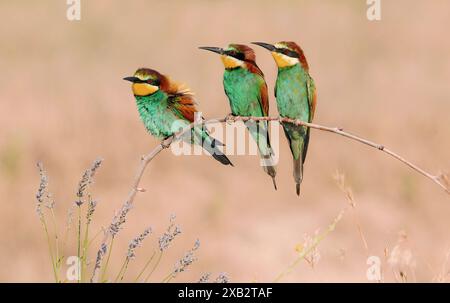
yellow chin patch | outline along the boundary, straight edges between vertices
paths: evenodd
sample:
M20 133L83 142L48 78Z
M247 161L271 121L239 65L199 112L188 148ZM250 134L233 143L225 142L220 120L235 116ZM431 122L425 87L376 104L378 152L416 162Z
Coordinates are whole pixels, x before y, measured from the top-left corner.
M223 63L225 67L226 68L230 68L230 69L238 67L242 65L243 63L244 62L233 57L225 55L221 55L221 58Z
M286 67L292 66L298 63L300 63L299 62L298 58L293 58L277 52L271 52L273 57L274 58L277 65L277 66L281 68Z
M159 89L158 86L156 86L146 83L133 83L132 87L133 93L134 95L141 96L151 95Z

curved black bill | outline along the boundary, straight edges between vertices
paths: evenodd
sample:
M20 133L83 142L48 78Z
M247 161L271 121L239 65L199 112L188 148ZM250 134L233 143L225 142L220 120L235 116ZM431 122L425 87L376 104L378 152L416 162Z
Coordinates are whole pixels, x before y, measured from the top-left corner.
M139 82L141 80L138 78L133 76L131 77L126 77L122 79L128 81L135 83L135 82Z
M268 43L260 42L250 42L253 44L258 45L270 51L276 51L276 47L273 45Z
M224 54L224 50L222 48L216 47L199 47L199 49L207 50L213 52L220 54Z

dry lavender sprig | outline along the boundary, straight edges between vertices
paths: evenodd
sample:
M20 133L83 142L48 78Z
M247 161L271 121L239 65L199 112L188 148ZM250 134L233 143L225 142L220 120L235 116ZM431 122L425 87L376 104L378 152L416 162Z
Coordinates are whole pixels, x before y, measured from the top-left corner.
M115 215L109 227L108 226L108 231L111 235L113 238L119 232L122 226L126 221L126 216L128 213L132 208L132 205L128 200L122 207L120 211Z
M110 225L106 231L106 233L111 235L110 247L109 250L105 265L104 266L102 272L101 279L103 280L105 278L113 246L114 240L116 235L120 230L122 226L126 221L126 216L128 213L132 208L132 203L128 200L122 207L120 211L115 215ZM104 241L101 246L106 245ZM96 273L95 272L93 276L94 278Z
M185 271L193 262L197 260L197 259L194 254L196 250L198 250L200 246L200 241L197 239L194 244L193 248L186 253L182 259L178 260L179 261L175 264L175 268L171 274L163 280L168 282L173 278L174 278L180 273Z
M56 223L54 219L54 213L53 211L54 203L48 190L48 178L46 173L41 162L38 162L37 165L39 171L40 177L40 184L36 196L37 202L36 207L36 211L39 218L41 222L46 235L48 247L55 279L56 282L59 282L58 271L59 266L60 262L59 257L58 242L58 238L56 226ZM52 218L54 223L55 229L55 255L54 257L52 245L49 232L42 208L42 205L52 210Z
M204 273L200 278L198 281L198 283L208 283L211 275L211 273Z
M227 273L220 273L218 277L216 278L215 283L229 283L229 277L225 274Z
M181 233L181 229L177 224L175 227L174 221L176 217L175 215L171 215L170 220L170 224L166 231L159 239L159 247L161 252L162 252L166 249L167 249L170 244L177 235Z
M85 275L87 264L87 253L89 245L89 235L90 223L91 225L93 215L95 211L97 205L97 201L92 199L89 195L88 202L88 208L86 214L86 219L84 233L84 238L82 244L80 242L81 248L81 253L82 253L80 257L81 261L81 273L80 277L82 281L83 280ZM81 228L80 224L79 228ZM80 219L79 221L81 224ZM80 229L78 230L81 231Z
M92 163L91 167L86 170L83 175L79 183L76 195L78 199L75 202L75 206L76 204L78 209L77 236L77 256L82 262L80 279L83 278L86 260L86 255L88 239L88 230L91 218L87 218L92 215L95 208L95 203L93 204L91 203L91 199L89 194L90 206L91 210L88 209L85 233L85 237L82 248L82 228L81 207L85 200L86 191L89 185L93 183L93 178L97 170L100 166L103 160L99 158Z
M84 200L85 192L88 186L93 182L93 178L97 170L100 166L103 160L99 158L94 161L90 168L87 169L84 173L81 180L80 180L76 195L78 198L78 200L74 202L78 205L76 206L81 206L84 202Z
M40 182L38 190L36 195L37 203L36 207L36 211L40 220L44 220L44 215L42 210L42 206L46 206L48 208L53 208L54 206L54 202L48 190L48 178L46 173L41 162L38 162L37 165L39 171L40 177Z
M127 258L129 259L133 259L136 257L135 252L137 247L139 247L148 235L152 233L152 229L153 228L149 227L143 231L140 235L135 238L130 242L127 254Z
M104 243L103 242L100 248L97 253L97 256L93 272L91 279L91 283L94 282L94 278L95 278L98 271L100 269L103 258L107 251L107 245Z
M129 262L136 257L136 256L135 252L137 247L141 246L142 243L148 235L152 233L152 228L148 226L141 234L136 237L130 242L128 250L124 261L116 277L115 282L117 282L120 278L120 281L122 281L128 267Z
M90 224L92 220L92 217L95 211L96 207L98 203L96 200L89 199L88 207L86 215L86 220L87 224Z
M181 230L179 226L174 223L176 217L173 213L169 218L170 223L168 227L164 233L159 239L159 251L157 260L150 271L147 275L143 282L147 282L157 267L159 266L164 250L166 250L170 244L177 235L181 233ZM144 271L149 263L148 261L146 265L144 268ZM150 260L149 261L154 257L152 256Z

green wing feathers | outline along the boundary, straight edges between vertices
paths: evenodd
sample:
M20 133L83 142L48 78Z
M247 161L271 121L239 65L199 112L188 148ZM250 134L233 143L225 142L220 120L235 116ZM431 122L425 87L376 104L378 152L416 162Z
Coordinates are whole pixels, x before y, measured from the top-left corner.
M261 160L264 171L272 178L273 184L275 189L277 189L276 180L275 182L276 173L275 162L273 158L274 154L271 145L268 132L268 121L259 121L255 122L249 121L245 123L252 137L257 145Z
M200 145L212 155L214 159L215 159L224 165L229 165L234 166L231 162L223 153L218 147L219 146L223 145L223 144L210 136L206 129L202 128L196 128L194 127L191 132L192 136L192 140L190 143L196 144ZM169 105L171 109L180 119L185 120L190 123L194 122L195 114L197 110L195 106L195 102L191 93L178 93L170 96L169 101Z
M316 88L313 80L307 72L297 66L290 69L279 71L276 89L277 101L279 109L281 115L309 122L313 121L316 105ZM296 191L299 196L300 193L300 185L303 179L303 166L307 155L311 130L307 127L284 123L283 126L293 158L293 175L296 185Z

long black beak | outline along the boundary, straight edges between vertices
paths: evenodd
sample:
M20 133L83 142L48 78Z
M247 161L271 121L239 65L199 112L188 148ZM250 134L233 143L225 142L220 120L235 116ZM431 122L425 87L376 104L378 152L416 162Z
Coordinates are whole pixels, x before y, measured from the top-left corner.
M277 50L275 46L274 45L262 42L250 42L253 44L258 45L270 51L275 51Z
M134 83L139 82L140 79L136 77L132 76L133 77L126 77L122 79L128 81L129 81Z
M199 47L199 49L207 50L213 52L223 55L221 54L224 54L224 50L222 48L216 47Z

